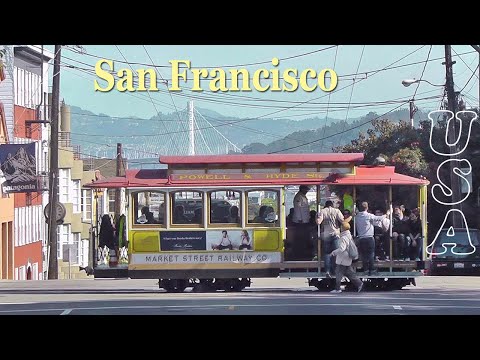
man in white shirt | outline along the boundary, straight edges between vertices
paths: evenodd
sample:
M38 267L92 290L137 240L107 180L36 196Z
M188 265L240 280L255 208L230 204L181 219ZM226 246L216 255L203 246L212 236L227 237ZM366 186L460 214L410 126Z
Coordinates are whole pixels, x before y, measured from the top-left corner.
M309 223L310 215L309 204L308 199L306 195L310 189L307 185L301 185L297 193L294 198L293 203L294 207L293 218L293 222L297 224L305 224Z
M327 278L334 274L334 265L332 262L329 254L337 248L337 244L336 243L340 236L340 225L345 220L341 211L337 208L333 207L333 202L329 200L325 202L325 207L321 210L317 216L317 224L322 226L321 238L322 238L322 252L323 254L326 274ZM347 222L351 219L349 218Z
M293 200L293 213L292 220L293 224L292 231L294 228L294 240L292 248L292 260L311 260L313 256L312 244L310 244L310 223L309 225L310 216L309 203L306 195L310 189L308 185L301 185Z
M376 216L368 212L368 202L362 202L359 207L359 213L355 217L355 223L357 236L359 239L359 250L363 265L363 270L370 275L376 272L373 267L374 263L375 251L374 228L374 221L382 221L387 215Z

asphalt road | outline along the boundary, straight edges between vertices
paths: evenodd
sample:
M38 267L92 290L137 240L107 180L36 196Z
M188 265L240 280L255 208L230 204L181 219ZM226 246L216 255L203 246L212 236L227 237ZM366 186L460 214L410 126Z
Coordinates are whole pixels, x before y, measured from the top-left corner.
M97 279L45 281L0 281L0 315L448 315L480 315L480 277L425 277L417 279L417 286L409 286L401 290L394 291L332 294L318 291L315 287L309 287L305 279L252 279L252 286L239 293L194 293L189 291L179 294L167 293L159 289L156 280L101 280Z

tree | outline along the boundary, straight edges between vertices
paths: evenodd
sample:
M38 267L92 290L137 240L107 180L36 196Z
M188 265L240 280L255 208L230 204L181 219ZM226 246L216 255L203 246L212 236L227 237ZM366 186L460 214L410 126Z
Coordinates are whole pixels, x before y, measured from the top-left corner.
M375 159L380 155L386 160L386 164L396 166L398 172L415 177L426 176L428 172L428 165L425 160L423 152L420 148L421 134L418 129L414 129L405 121L394 122L387 119L377 119L372 121L373 128L368 129L366 133L360 132L358 138L351 141L351 143L343 146L339 146L332 149L336 152L359 152L364 154L364 160L365 164L373 164Z
M429 171L428 172L429 168L427 163L422 152L419 148L414 147L412 148L402 148L391 157L390 163L395 166L395 168L398 173L407 174L412 176L417 177L428 175Z
M449 149L445 142L445 136L447 129L446 118L439 118L432 130L431 119L420 120L420 128L412 128L406 121L395 122L385 119L372 121L373 128L364 133L360 133L357 139L352 140L350 144L333 148L337 152L364 152L364 164L373 164L376 157L381 156L385 158L387 165L395 166L396 172L414 177L424 176L429 180L428 195L429 233L432 240L434 235L443 222L444 216L450 207L439 205L431 195L431 188L434 184L438 184L437 169L441 180L449 187L450 181L450 171L448 166L439 167L448 157L437 154L430 148L430 132L432 131L431 141L433 149L442 153L448 153ZM465 151L461 154L461 158L469 160L472 165L472 182L473 192L462 205L462 210L466 217L470 227L480 227L480 214L476 201L476 192L480 185L480 123L476 120L473 124L469 144ZM462 135L458 146L463 147L468 134L470 120L466 117L462 122ZM443 201L448 201L448 197L437 196Z

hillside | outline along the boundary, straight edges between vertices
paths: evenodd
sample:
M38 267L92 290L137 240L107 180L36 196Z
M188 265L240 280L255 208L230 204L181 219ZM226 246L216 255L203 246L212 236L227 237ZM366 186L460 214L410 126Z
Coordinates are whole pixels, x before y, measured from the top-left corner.
M314 117L302 120L282 119L243 119L225 116L209 109L197 108L196 127L202 129L202 136L196 130L196 136L202 140L210 138L214 128L245 153L264 153L293 148L285 152L328 152L335 146L343 144L358 136L358 132L367 130L370 124L360 125L378 116L374 112L360 118L352 118L347 121L331 118ZM152 157L153 153L170 154L178 154L178 146L187 147L188 141L187 117L185 113L160 114L149 119L143 119L135 117L111 117L105 114L97 114L75 106L71 106L71 120L72 142L81 146L82 153L98 156L110 157L114 155L116 142L121 142L125 149L138 149L139 153L129 154L130 158ZM399 110L388 115L391 120L408 119L408 110ZM423 116L419 110L415 118ZM343 135L331 136L343 131ZM296 146L311 142L308 146ZM322 142L317 139L327 138ZM177 142L173 147L171 141ZM201 141L197 140L197 147ZM196 150L197 154L203 150ZM217 151L226 151L222 148Z

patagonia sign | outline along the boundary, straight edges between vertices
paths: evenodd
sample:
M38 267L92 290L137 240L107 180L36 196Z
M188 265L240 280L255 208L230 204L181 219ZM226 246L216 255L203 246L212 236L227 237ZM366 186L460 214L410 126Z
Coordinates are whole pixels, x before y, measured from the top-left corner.
M34 192L38 190L36 170L35 143L31 143L27 144L4 144L0 145L0 182L2 183L3 191L7 193L21 193Z

